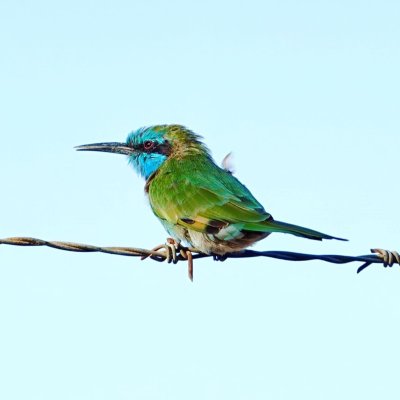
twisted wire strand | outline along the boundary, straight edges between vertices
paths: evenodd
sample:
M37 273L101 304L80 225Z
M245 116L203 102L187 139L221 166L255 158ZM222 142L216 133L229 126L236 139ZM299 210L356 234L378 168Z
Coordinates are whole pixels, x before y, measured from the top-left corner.
M383 264L386 267L390 267L396 264L400 264L400 256L398 252L379 249L371 249L372 254L358 256L336 255L329 254L325 255L308 254L284 251L265 251L245 250L241 252L234 253L230 253L224 256L215 256L202 253L192 247L185 250L194 253L191 257L194 259L209 257L222 261L228 258L242 258L265 257L289 261L301 261L318 260L338 264L342 264L354 262L362 262L363 264L358 268L357 274L372 264L377 263ZM188 261L187 257L181 252L176 254L176 256L173 260L165 245L161 245L152 250L129 247L103 247L70 242L54 241L47 241L40 239L28 237L12 237L10 238L0 239L0 244L20 246L45 246L61 250L77 252L98 252L117 255L146 258L149 257L154 260L160 262L165 261L169 262Z

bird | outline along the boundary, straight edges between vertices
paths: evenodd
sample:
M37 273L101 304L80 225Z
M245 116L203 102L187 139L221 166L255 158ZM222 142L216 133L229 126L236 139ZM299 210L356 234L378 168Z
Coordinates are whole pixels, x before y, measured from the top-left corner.
M126 155L130 164L145 180L144 189L153 212L160 221L176 245L185 245L205 254L224 257L229 254L242 251L273 233L285 233L308 239L319 240L328 239L347 240L304 227L275 220L272 216L252 194L233 174L230 168L218 166L211 156L211 152L203 142L203 138L186 127L178 124L165 124L139 128L129 134L125 142L106 142L80 145L75 148L79 151L92 151L113 153Z

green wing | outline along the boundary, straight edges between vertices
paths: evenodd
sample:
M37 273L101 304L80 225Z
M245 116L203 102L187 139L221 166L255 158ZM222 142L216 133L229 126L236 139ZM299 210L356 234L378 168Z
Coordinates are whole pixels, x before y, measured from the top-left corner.
M271 215L266 212L262 206L253 196L247 188L228 172L215 165L211 159L200 157L194 157L183 160L171 159L164 163L149 185L149 197L153 212L170 226L179 225L200 232L215 234L220 240L230 240L241 236L242 231L248 231L269 233L274 232L288 233L297 236L315 240L330 239L346 240L303 227L274 220Z
M229 173L215 165L211 160L193 157L192 159L178 160L168 160L153 179L149 187L149 198L154 213L161 219L175 225L180 225L201 232L216 233L221 229L230 225L235 225L237 234L242 229L255 225L253 229L263 231L259 223L272 218L244 185Z

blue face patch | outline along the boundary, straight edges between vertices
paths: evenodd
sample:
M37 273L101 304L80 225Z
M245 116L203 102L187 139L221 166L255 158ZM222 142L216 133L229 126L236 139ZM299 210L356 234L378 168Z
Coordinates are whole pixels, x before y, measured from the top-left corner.
M133 166L136 171L146 179L158 169L163 163L167 159L167 155L157 151L145 150L148 143L154 142L155 147L160 146L166 143L166 141L163 136L165 132L161 129L155 130L151 128L141 128L129 134L127 140L127 145L138 150L129 156L129 163Z

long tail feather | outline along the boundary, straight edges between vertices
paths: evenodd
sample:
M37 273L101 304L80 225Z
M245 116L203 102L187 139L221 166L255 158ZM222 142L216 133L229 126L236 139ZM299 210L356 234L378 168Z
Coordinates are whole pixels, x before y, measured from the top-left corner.
M278 232L291 234L297 236L314 240L332 239L344 241L347 241L347 239L336 237L319 232L314 230L299 226L283 222L270 219L265 221L261 223L254 224L250 224L244 227L247 230L255 231L272 232Z
M315 240L330 239L340 240L343 241L347 241L347 239L336 237L319 232L314 230L299 226L279 221L273 220L266 223L276 232L288 233L297 236Z

